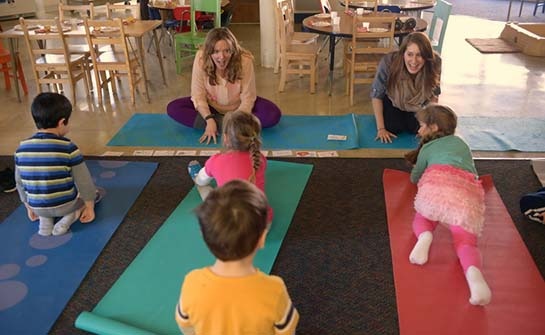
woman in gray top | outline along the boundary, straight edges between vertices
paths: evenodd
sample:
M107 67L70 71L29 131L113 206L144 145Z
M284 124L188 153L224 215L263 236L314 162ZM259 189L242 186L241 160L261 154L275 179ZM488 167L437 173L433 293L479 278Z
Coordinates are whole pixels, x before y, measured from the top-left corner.
M440 91L441 58L432 48L430 41L425 33L415 32L404 38L399 50L385 55L381 61L374 80L371 91L372 104L377 126L377 135L375 139L385 143L391 143L398 133L403 132L417 133L419 125L415 117L415 113L430 102L437 102Z

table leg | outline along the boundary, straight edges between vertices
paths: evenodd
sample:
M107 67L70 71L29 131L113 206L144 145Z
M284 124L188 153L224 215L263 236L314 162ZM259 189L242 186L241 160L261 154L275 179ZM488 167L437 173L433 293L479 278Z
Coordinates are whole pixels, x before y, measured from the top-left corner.
M147 71L145 61L145 56L143 42L143 37L141 36L137 38L136 38L138 46L140 60L142 68L142 72L144 79L144 84L147 85Z
M510 15L512 4L512 0L510 0L509 3L507 17L506 21L509 21L510 17Z
M18 57L16 53L16 46L15 48L16 39L14 38L9 38L9 47L11 55L12 71L13 76L15 84L15 88L18 101L21 102L21 97L19 87L19 82L17 68L18 70Z
M155 28L152 32L153 34L153 40L154 38L156 48L157 56L162 74L163 82L166 86L166 80L163 63L160 47Z
M334 68L335 60L335 48L336 46L335 41L335 36L330 34L329 39L329 51L330 55L329 74L329 93L330 97L332 95L333 77Z

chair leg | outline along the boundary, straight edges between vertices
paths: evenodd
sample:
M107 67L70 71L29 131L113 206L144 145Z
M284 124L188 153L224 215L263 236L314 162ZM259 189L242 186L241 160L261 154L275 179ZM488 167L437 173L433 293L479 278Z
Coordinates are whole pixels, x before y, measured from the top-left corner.
M316 67L317 60L317 56L316 56L311 60L310 69L310 93L313 94L315 93L316 81L316 75L317 65Z
M285 83L287 75L287 67L288 61L284 59L283 59L280 71L281 73L279 85L279 92L283 92L284 91Z
M98 99L99 106L103 106L103 102L102 87L103 83L99 74L99 71L95 68L93 72L94 72L95 79L96 83Z
M17 53L16 57L17 57L16 61L17 65L18 79L20 80L23 91L25 95L28 95L28 89L26 81L22 67L20 60Z
M520 7L519 10L519 15L518 16L520 17L522 12L524 1L521 1Z
M274 72L276 75L279 71L280 64L281 60L280 49L279 51L279 47L277 44L276 49L276 58L274 68Z
M0 72L3 72L6 91L11 89L11 84L9 71L10 71L9 67L4 63L0 69Z

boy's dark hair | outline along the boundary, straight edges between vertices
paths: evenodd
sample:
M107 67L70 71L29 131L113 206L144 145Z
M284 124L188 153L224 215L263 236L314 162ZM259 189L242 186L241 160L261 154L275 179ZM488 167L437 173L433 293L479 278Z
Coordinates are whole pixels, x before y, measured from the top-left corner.
M196 214L200 225L204 240L208 247L215 257L222 261L231 261L243 259L254 251L260 238L267 227L267 217L268 203L264 194L255 185L243 180L233 180L210 192L204 202L195 209Z
M45 92L37 95L34 99L31 106L31 111L35 124L38 129L45 129L57 127L59 120L64 118L65 120L64 124L67 124L72 111L72 106L69 100L63 95L57 93Z

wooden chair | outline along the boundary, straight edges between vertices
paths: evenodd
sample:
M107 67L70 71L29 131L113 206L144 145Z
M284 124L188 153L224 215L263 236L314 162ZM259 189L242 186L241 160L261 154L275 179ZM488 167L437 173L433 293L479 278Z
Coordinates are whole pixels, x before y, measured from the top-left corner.
M95 9L93 1L86 4L75 5L71 4L67 4L60 0L58 7L59 16L58 17L61 24L68 26L74 23L79 24L83 24L83 19L87 18L94 19L95 15ZM92 65L90 57L90 51L87 43L84 38L76 37L70 38L69 44L67 42L69 53L74 54L79 54L84 56L87 58L88 72L90 74ZM91 76L89 76L88 86L92 88Z
M289 1L287 1L288 9L287 7L289 23L288 26L289 34L291 34L291 43L295 45L302 44L316 44L319 38L319 34L306 32L294 32L294 10L292 0ZM280 41L280 29L282 29L283 25L276 24L276 41L275 45L276 51L276 59L274 69L274 73L278 73L280 66L281 62ZM278 6L282 1L275 0ZM279 23L278 19L276 22Z
M83 19L87 18L94 19L95 15L95 10L93 1L86 5L73 5L67 4L60 0L59 2L58 9L59 13L58 17L61 23L68 21L74 18L79 19ZM74 15L76 12L77 16Z
M197 25L196 16L197 12L207 12L214 16L214 27L218 29L221 25L221 13L220 0L191 0L191 19L190 21L191 31L182 33L178 33L174 35L174 43L176 66L176 72L180 75L182 67L182 63L185 59L193 57L200 46L204 43L207 33L206 31L199 31Z
M350 105L353 105L354 87L355 84L370 84L372 83L380 61L384 55L390 52L394 49L395 15L378 13L374 15L364 16L354 15L352 27L352 37L350 49L350 53L345 55L347 68L346 85L347 93L350 97ZM363 22L369 22L369 29L365 31L362 25Z
M58 19L50 20L26 20L20 17L20 24L24 33L25 40L33 72L37 85L38 92L42 93L42 85L46 84L53 88L54 91L63 91L62 85L65 83L70 85L72 93L72 103L76 105L76 83L80 80L84 81L86 95L89 90L88 81L87 60L84 55L70 54L67 44L66 38L63 32L63 27ZM44 26L43 32L36 30L29 30L28 26Z
M278 29L280 45L281 69L281 74L279 86L279 91L283 93L288 74L310 75L310 93L314 93L316 84L317 61L318 57L319 47L316 43L312 44L296 44L292 43L292 34L290 31L290 18L289 3L292 0L279 0L278 5L275 9L277 25L282 28Z
M129 48L121 19L117 18L113 20L92 20L86 19L84 23L88 45L91 52L91 57L93 65L93 69L98 95L100 105L103 105L103 100L102 89L106 89L110 83L111 85L113 94L117 94L116 81L122 76L127 76L129 82L132 104L135 105L135 92L139 83L143 84L146 97L148 104L150 101L147 84L143 75L143 67L135 50ZM97 51L100 50L106 50L107 46L112 49L108 51ZM105 76L107 71L110 77Z
M15 62L17 70L17 77L21 84L24 94L27 95L28 93L28 89L25 78L22 68L18 53L17 52L12 56L9 50L4 48L1 39L0 41L0 73L3 73L4 77L5 88L10 91L11 87L11 81L10 79L14 77L12 73L12 67L13 57L15 57ZM4 31L0 25L0 32ZM15 84L18 85L17 81Z
M132 18L136 20L141 20L140 6L137 4L133 5L127 4L113 4L107 1L106 6L106 15L107 19L121 18L122 19L130 19Z

